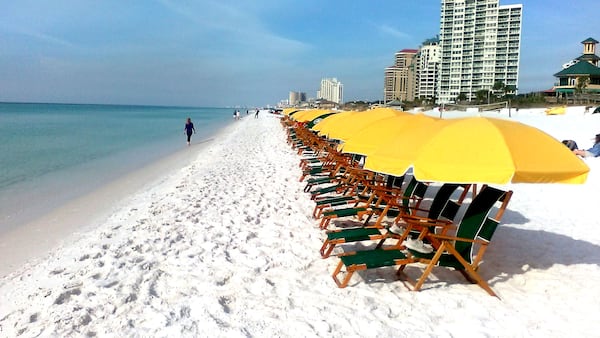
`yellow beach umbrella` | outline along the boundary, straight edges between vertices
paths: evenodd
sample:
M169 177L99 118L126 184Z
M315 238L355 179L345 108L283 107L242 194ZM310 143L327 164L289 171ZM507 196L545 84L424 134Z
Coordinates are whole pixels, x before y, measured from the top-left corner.
M298 111L301 109L295 108L285 108L284 110L283 108L282 114L286 116L290 115L290 114Z
M322 115L320 115L313 119L307 122L306 125L307 128L312 130L313 126L321 122L325 119L333 115L338 114L341 112L339 111L330 111Z
M354 114L357 114L357 112L349 111L344 111L327 117L318 123L314 125L311 129L319 132L324 129L325 130L331 126L335 125L337 122L342 120Z
M345 153L352 153L367 156L371 155L374 151L381 147L388 147L393 140L400 135L408 130L418 128L422 125L431 123L439 119L434 117L430 117L423 114L405 114L394 116L378 120L361 129L351 136L340 146L340 150Z
M431 123L422 123L412 128L409 128L400 133L385 147L379 147L368 154L365 161L364 168L373 171L396 176L402 176L413 164L421 148L429 139L432 135L436 133L452 120L439 119Z
M561 106L559 107L555 107L546 109L546 111L545 111L547 115L564 115L566 111L566 107L565 106Z
M405 165L412 160L413 171L416 178L423 181L431 181L461 183L494 183L498 184L517 183L571 183L578 184L585 183L590 168L558 140L538 129L521 123L507 120L479 117L437 121L419 131L430 131L430 136L405 145L406 150L397 149L397 157ZM393 154L388 153L386 161L393 161ZM381 156L384 150L376 155ZM371 160L378 160L377 156Z
M335 123L328 124L325 128L320 128L319 135L328 137L329 138L344 141L369 124L375 121L389 117L404 115L410 115L410 113L403 112L387 108L383 108L379 109L375 109L353 114L335 121Z
M308 110L296 113L297 114L292 115L292 119L293 119L299 122L304 122L311 121L320 116L327 114L331 112L331 110L317 109L311 109L313 110Z

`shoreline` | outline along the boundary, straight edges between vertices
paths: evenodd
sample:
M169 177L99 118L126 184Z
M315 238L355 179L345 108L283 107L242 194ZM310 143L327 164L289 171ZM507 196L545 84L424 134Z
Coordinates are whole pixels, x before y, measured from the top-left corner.
M232 124L228 124L213 133L209 133L207 138L199 141L193 142L190 147L183 145L181 149L118 176L84 194L68 200L34 218L0 233L0 257L4 257L0 266L0 278L7 277L43 260L51 250L75 240L87 232L98 226L115 212L126 204L128 199L166 180L171 176L192 163L202 152L206 148L220 136L226 135Z

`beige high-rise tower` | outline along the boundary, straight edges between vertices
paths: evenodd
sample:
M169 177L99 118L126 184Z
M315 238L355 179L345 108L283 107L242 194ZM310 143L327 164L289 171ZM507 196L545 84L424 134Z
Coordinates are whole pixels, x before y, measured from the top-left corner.
M405 101L412 101L415 99L416 89L416 59L418 50L414 49L403 49L395 54L395 61L394 66L386 67L385 71L384 86L384 102L388 102L396 100Z

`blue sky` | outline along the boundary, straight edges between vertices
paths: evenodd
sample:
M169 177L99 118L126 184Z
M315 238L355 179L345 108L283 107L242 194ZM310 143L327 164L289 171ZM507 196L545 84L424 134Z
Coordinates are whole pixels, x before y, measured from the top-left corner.
M0 101L213 106L263 106L287 98L290 90L306 92L309 97L314 97L322 77L337 77L344 85L344 100L376 100L382 97L384 68L393 64L394 52L406 48L417 48L426 39L439 33L440 0L327 0L277 0L217 1L123 0L21 0L0 2ZM589 37L600 40L598 21L599 0L501 0L501 4L523 3L524 7L519 84L520 93L549 89L555 81L553 74L561 70L561 65L583 53L580 42Z

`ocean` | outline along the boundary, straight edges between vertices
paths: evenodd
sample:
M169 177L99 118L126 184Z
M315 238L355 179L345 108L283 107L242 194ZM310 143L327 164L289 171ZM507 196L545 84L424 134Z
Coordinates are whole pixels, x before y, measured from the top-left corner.
M232 109L226 108L165 107L147 106L64 104L22 103L0 103L0 232L38 217L69 200L83 195L127 173L156 161L187 146L184 131L185 118L190 117L194 123L197 133L192 136L192 144L205 142L232 121Z

